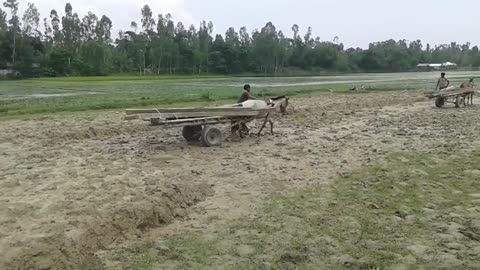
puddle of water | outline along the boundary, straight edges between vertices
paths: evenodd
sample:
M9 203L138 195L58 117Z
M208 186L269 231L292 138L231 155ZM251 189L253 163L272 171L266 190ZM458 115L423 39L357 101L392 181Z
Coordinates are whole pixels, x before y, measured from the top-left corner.
M395 78L393 79L377 79L355 80L339 80L325 81L305 82L283 83L251 83L250 85L254 87L260 87L269 88L282 87L305 86L327 85L336 84L347 84L364 83L387 82L401 81L403 79ZM244 84L207 84L197 83L193 84L187 83L176 83L177 85L190 86L204 86L227 87L242 87Z
M101 92L84 92L82 93L62 93L42 94L35 94L19 96L17 95L10 95L0 96L0 99L5 100L19 100L37 98L43 98L64 97L72 96L89 95L96 95L105 94Z

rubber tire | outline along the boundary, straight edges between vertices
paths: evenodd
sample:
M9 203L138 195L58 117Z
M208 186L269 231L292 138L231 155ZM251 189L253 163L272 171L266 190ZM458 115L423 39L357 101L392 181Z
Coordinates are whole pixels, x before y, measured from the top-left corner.
M207 147L212 147L219 146L221 145L223 141L223 137L222 133L218 128L212 127L206 127L202 130L201 134L201 138L200 139L202 144Z
M460 108L463 105L465 108L465 98L463 97L457 97L455 102L455 106L456 108Z
M437 97L435 101L435 104L437 108L440 108L444 106L445 104L445 98L441 97Z
M182 132L183 137L185 138L187 142L192 142L197 141L200 139L202 130L202 126L197 125L195 126L184 126Z

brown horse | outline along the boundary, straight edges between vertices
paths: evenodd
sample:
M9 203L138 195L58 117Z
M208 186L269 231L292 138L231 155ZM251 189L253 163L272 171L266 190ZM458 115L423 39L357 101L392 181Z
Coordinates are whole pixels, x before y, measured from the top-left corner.
M463 89L472 89L472 91L467 93L462 97L464 97L466 101L466 105L473 105L474 88L475 86L474 82L474 78L472 78L468 81L466 81L461 84L460 88Z

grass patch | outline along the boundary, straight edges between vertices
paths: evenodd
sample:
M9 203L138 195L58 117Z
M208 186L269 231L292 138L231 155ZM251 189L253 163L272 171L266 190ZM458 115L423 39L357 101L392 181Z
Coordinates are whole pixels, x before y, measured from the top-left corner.
M469 253L469 247L478 245L480 212L470 210L476 205L469 194L480 193L480 150L471 153L451 158L443 156L438 159L421 154L408 154L392 155L382 163L338 179L332 189L312 188L282 196L275 196L265 203L255 219L239 220L221 228L218 233L207 237L199 233L183 232L168 239L169 252L162 256L145 259L154 264L138 264L144 254L137 256L134 269L356 269L388 269L393 266L402 269L441 269L476 269L480 254ZM466 236L453 240L452 221L462 226L457 233ZM460 248L449 251L446 245L454 240ZM425 252L417 251L416 246L425 247ZM449 237L439 238L442 233Z

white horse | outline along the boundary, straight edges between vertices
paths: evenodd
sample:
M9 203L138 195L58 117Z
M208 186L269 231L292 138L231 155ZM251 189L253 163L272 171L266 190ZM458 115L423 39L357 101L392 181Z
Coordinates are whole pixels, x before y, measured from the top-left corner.
M261 100L248 100L242 103L242 107L249 108L261 111L256 117L250 120L259 119L265 119L263 124L258 133L258 137L265 127L268 121L270 125L271 134L273 135L273 122L271 119L271 115L279 111L284 115L288 106L289 98L284 96L272 98L267 101ZM245 123L238 123L232 127L232 132L236 132L238 130L241 137L243 131L248 133L248 129ZM270 109L274 108L274 110Z

